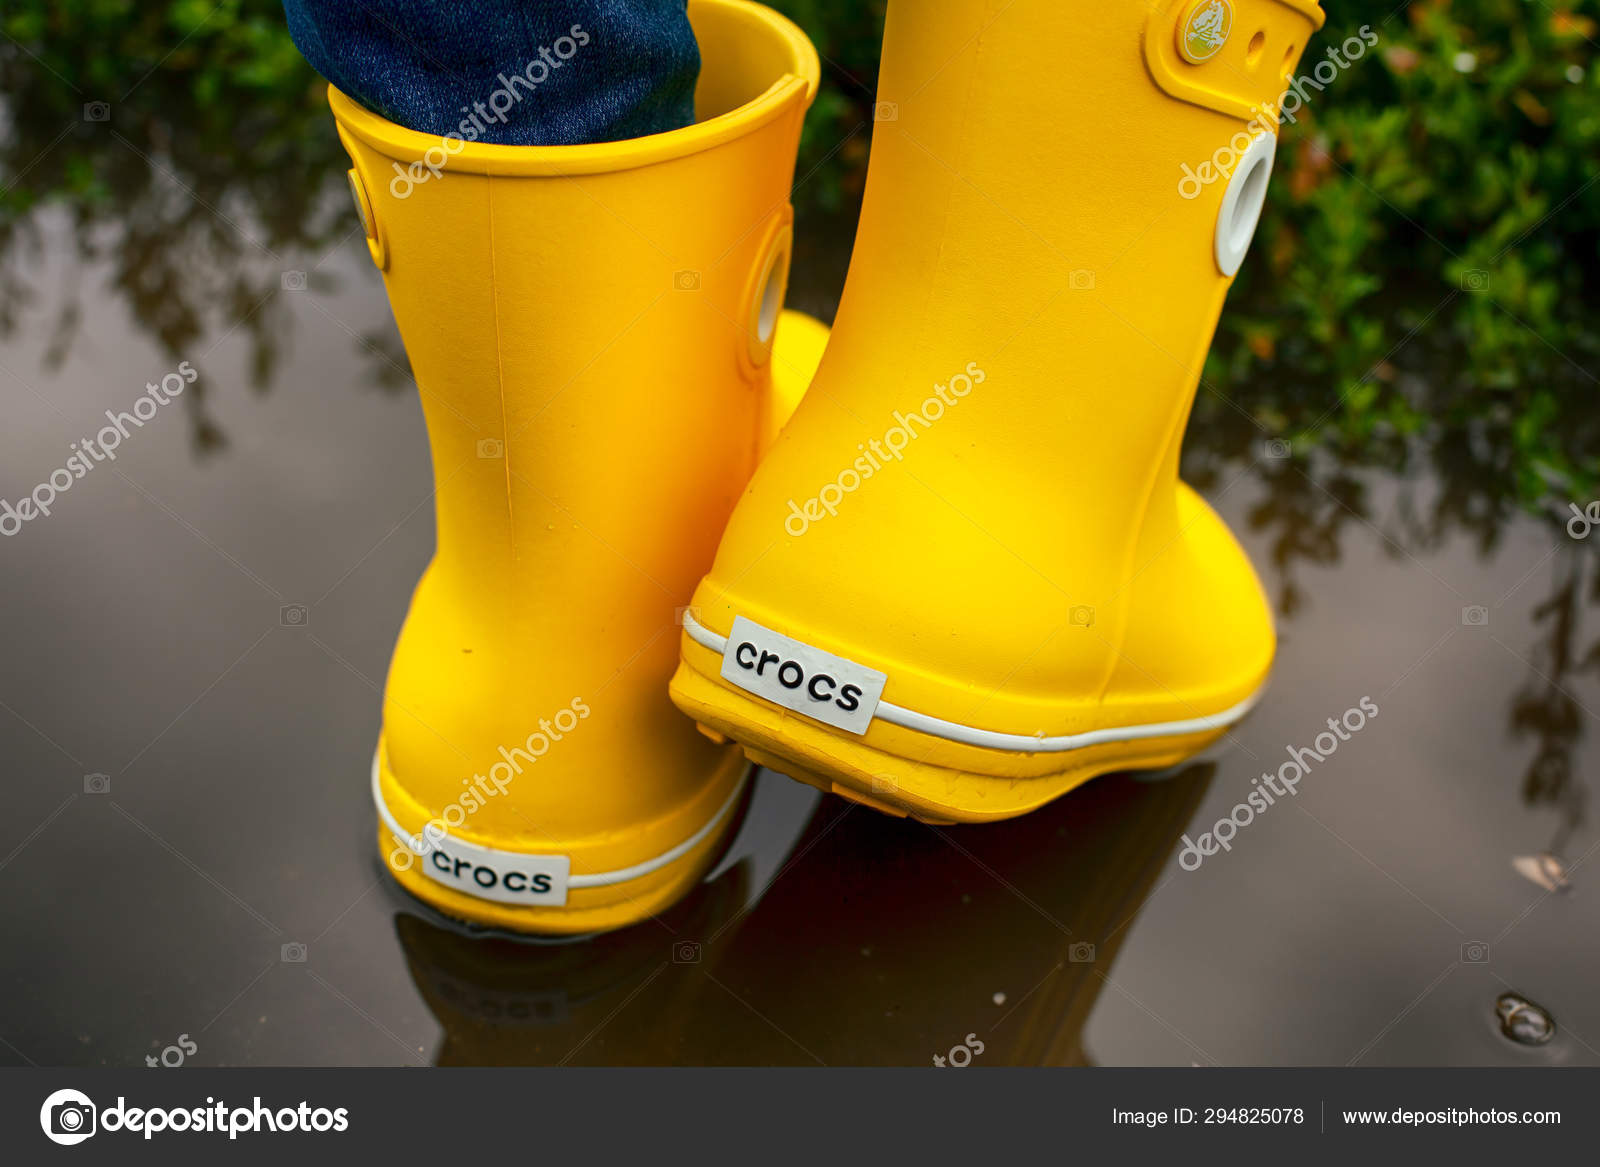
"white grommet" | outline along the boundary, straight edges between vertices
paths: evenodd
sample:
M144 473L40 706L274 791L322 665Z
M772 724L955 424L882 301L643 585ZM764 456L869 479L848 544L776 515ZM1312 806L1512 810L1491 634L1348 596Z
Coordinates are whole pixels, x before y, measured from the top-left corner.
M792 210L786 207L772 221L757 252L758 259L744 290L746 324L744 343L741 347L740 363L747 373L753 373L769 362L778 321L785 297L792 247Z
M1271 131L1257 134L1239 158L1223 196L1215 229L1214 251L1216 263L1223 275L1230 277L1236 274L1249 247L1262 211L1275 153L1276 137Z
M776 256L769 265L756 316L756 343L762 347L770 348L778 316L781 311L784 298L787 273L787 255Z

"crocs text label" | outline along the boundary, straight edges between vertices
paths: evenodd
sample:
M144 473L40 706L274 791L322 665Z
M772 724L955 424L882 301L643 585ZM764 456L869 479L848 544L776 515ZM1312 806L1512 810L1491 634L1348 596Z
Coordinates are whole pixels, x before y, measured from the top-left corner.
M864 734L871 723L887 679L885 674L780 634L741 616L736 617L723 654L721 677L736 686L783 707L854 734Z
M415 857L422 871L435 882L476 898L516 905L563 906L567 900L570 858L564 855L534 855L487 848L447 836L439 841L416 840L423 851Z

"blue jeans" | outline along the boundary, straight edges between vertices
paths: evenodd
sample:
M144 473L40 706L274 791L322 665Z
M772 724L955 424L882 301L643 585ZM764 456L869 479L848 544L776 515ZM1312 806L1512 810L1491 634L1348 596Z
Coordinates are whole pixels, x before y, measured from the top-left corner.
M518 145L574 144L618 140L679 128L693 122L693 93L700 66L699 49L686 15L686 0L284 0L289 30L296 45L318 73L357 102L403 127L432 134L459 134L466 140Z

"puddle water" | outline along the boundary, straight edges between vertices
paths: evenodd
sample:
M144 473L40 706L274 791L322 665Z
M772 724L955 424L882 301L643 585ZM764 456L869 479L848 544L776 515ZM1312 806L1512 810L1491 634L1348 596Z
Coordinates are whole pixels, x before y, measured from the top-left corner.
M1562 499L1541 519L1509 507L1490 451L1420 448L1402 471L1268 444L1228 408L1203 407L1186 446L1186 474L1240 533L1280 614L1281 654L1267 698L1221 747L1173 775L1106 777L1024 819L979 827L935 827L887 818L764 773L727 855L704 885L662 918L604 938L545 944L472 934L411 901L386 878L372 849L367 777L388 651L433 542L428 448L402 348L342 189L343 160L320 103L308 97L241 170L221 129L202 117L186 142L73 127L23 189L41 196L0 235L0 371L10 405L0 435L0 496L15 500L73 457L73 446L187 360L200 378L0 548L6 651L0 655L0 742L7 812L0 828L1 1062L132 1064L191 1034L194 1064L441 1063L1135 1064L1600 1062L1600 899L1584 894L1599 837L1587 809L1595 763L1597 534L1573 535ZM1190 870L1184 844L1229 816L1258 777L1363 701L1378 710L1283 799ZM802 218L791 303L825 312L836 296L849 224ZM1499 1000L1504 1037L1482 1025L1485 1000ZM75 188L71 158L96 162Z

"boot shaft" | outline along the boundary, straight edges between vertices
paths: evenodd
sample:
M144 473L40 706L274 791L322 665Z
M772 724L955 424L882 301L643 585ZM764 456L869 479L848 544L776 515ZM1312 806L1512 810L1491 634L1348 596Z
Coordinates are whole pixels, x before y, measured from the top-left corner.
M747 34L748 9L711 0L690 6L705 51L696 125L670 134L584 147L506 147L413 134L367 113L336 92L330 97L355 165L352 178L423 404L437 481L438 572L507 574L534 591L561 565L565 527L584 526L669 589L685 595L714 548L718 527L749 478L771 385L771 308L781 303L792 235L788 191L801 118L815 84L815 59L805 41ZM620 588L594 597L598 604L626 602L633 587L616 576ZM663 522L663 516L699 516L698 523Z
M999 474L1026 458L1073 475L1083 504L1128 518L1139 505L1118 467L1171 459L1233 271L1235 232L1246 244L1268 173L1276 102L1322 12L1307 0L1215 0L1229 16L1228 34L1209 59L1193 64L1179 50L1179 32L1205 17L1205 3L1063 3L1058 0L960 0L929 9L899 0L889 7L866 200L852 266L826 365L848 370L847 406L871 419L905 409L909 387L931 389L975 361L990 379L967 416L991 413L983 399L1004 393L1009 404L993 422L1000 439L974 448L967 434L951 443ZM1222 232L1231 246L1227 271L1216 254L1220 212L1231 184L1239 189ZM1250 162L1264 164L1248 184L1233 148L1264 136ZM1203 164L1209 183L1184 180ZM1209 161L1221 150L1227 175Z

